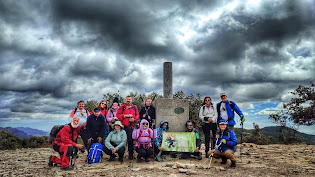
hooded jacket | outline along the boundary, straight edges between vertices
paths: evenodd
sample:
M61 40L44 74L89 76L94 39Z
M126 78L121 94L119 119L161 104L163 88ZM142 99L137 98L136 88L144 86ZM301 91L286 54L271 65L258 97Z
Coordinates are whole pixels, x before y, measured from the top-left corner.
M235 147L237 146L238 142L235 134L234 131L229 129L227 125L227 127L222 133L221 130L216 134L221 136L220 137L217 142L217 145L218 143L219 145L223 138L224 139L226 140L226 144L224 144L222 143L220 147L217 149L221 152L223 152L229 149L233 150L234 153L235 151Z
M108 112L106 116L106 121L110 127L112 124L112 122L111 122L114 117L115 120L119 120L116 115L119 108L119 107L118 105L115 109L113 106L108 110Z
M161 147L163 138L163 132L167 132L168 131L168 127L167 128L163 128L163 124L166 123L168 123L168 125L169 127L169 124L168 121L161 120L163 121L160 122L160 126L161 127L157 128L157 138L155 140L155 144L157 147Z
M205 105L204 105L200 107L199 116L200 120L204 123L209 123L209 122L204 120L205 116L206 117L212 118L213 122L211 123L216 123L217 121L218 113L217 115L217 110L215 106L216 105L211 104L213 105L211 105L208 107Z
M140 142L141 143L147 143L151 142L151 138L156 138L157 133L156 129L152 130L151 128L143 129L143 123L150 123L147 120L143 119L140 123L140 128L138 129L134 129L133 131L132 138L136 140L136 142L135 146L138 146ZM149 125L148 126L149 128Z

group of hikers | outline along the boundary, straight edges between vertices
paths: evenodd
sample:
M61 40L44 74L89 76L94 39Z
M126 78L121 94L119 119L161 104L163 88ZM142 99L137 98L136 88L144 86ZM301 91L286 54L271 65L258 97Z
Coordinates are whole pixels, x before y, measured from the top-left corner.
M156 117L156 111L152 104L152 98L146 98L144 106L138 112L138 107L132 103L132 96L126 96L124 104L120 105L116 96L109 107L106 100L101 100L91 113L84 108L84 101L79 101L76 108L71 111L69 118L70 123L62 127L52 142L53 149L59 153L60 157L50 155L48 164L49 166L60 165L62 170L72 170L75 168L70 163L70 158L76 150L80 149L83 153L85 148L89 154L91 147L94 143L99 143L103 145L103 150L109 157L108 161L114 161L118 154L118 161L123 163L127 143L129 159L133 160L137 151L137 163L142 161L149 162L150 157L160 162L163 162L162 156L163 154L175 156L179 153L163 151L162 146L163 133L168 131L170 125L168 121L164 120L160 122L157 128L155 123ZM231 159L231 167L236 167L236 160L234 154L237 143L236 135L233 130L236 123L234 119L234 111L241 117L242 124L245 120L244 115L235 103L227 100L227 96L224 92L220 94L221 101L215 107L209 96L205 97L199 112L199 117L203 123L202 127L205 138L205 154L206 158L213 155L214 158L221 158L224 165L227 161L227 159ZM203 158L200 150L201 142L199 132L195 129L196 123L193 119L186 122L186 132L194 132L196 135L196 148L194 152L180 152L182 159L188 158L192 155L197 157L199 161ZM82 139L84 145L76 143L79 135ZM215 147L219 147L213 152L212 152ZM217 134L217 126L219 126L219 130Z

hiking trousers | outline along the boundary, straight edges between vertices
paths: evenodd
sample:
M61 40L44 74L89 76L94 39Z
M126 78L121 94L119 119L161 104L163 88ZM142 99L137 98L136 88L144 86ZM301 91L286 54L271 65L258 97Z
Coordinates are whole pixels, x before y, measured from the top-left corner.
M234 151L233 151L229 149L223 152L221 152L218 150L215 151L213 157L217 159L224 157L227 159L229 159L232 161L230 162L235 162L236 160L235 156L234 155Z

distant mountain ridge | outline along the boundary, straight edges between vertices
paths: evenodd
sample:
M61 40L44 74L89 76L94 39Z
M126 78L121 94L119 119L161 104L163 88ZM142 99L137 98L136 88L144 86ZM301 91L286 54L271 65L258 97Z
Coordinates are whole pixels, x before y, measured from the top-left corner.
M29 128L30 127L19 127L15 128L9 127L2 128L4 127L0 127L0 131L4 130L8 132L13 133L13 134L21 139L25 139L29 138L33 136L45 136L49 135L49 133L41 130Z

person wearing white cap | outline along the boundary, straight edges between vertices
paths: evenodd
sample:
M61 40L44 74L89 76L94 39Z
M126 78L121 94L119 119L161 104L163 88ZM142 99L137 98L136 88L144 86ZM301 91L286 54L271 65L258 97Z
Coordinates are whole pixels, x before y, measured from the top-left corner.
M242 112L238 106L232 101L228 101L227 98L227 94L225 93L221 93L220 96L221 100L222 101L217 104L218 120L219 121L222 119L226 121L228 121L228 125L231 130L233 130L236 123L234 119L234 111L239 115L241 119L240 119L242 123L245 122L245 118Z
M221 119L219 123L219 129L220 129L216 136L217 140L217 142L216 146L221 143L221 144L215 152L214 151L213 157L217 159L221 158L222 160L221 164L226 164L228 158L229 159L231 160L231 167L236 167L236 159L234 155L236 147L238 143L236 136L233 130L230 130L227 126L227 122L222 119ZM209 151L208 153L208 157L210 155L211 151Z

